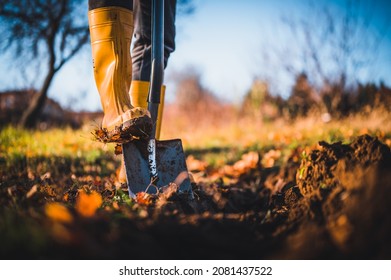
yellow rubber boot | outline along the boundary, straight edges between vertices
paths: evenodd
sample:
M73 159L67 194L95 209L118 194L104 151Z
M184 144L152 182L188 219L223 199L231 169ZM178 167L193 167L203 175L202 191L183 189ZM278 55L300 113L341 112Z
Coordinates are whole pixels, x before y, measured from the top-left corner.
M95 82L99 93L104 114L102 123L102 127L108 134L108 138L105 142L115 142L119 138L117 134L123 137L128 135L123 132L128 131L131 136L147 138L150 132L151 121L149 113L146 108L136 107L135 108L131 105L128 92L131 84L132 66L130 52L131 39L133 35L133 11L119 7L105 7L91 10L88 13ZM123 143L124 139L119 139Z
M140 81L134 80L131 84L130 92L129 92L131 103L133 106L147 109L148 105L147 100L148 102L149 87L150 83L145 81ZM162 120L164 105L165 95L165 91L166 87L163 85L161 89L160 104L159 104L157 120L156 131L156 139L160 140L160 136Z
M149 88L150 82L132 80L130 91L129 93L132 105L136 107L147 108L148 104L147 99L148 101ZM159 104L157 121L156 130L156 139L160 140L160 136L162 120L166 87L162 85L160 104ZM123 160L122 158L121 166L117 178L120 183L126 183L126 172Z

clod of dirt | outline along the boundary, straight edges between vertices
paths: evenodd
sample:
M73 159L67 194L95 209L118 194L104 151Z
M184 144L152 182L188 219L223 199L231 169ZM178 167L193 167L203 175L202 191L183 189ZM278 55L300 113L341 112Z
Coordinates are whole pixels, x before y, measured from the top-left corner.
M95 129L92 133L94 139L100 142L105 143L125 143L129 142L133 140L133 136L127 132L126 131L122 131L121 127L116 127L114 130L109 132L106 128L101 128Z
M312 151L302 162L296 176L296 180L302 194L305 195L310 195L326 193L338 186L342 186L346 188L350 188L356 186L362 176L366 174L366 169L374 167L380 169L391 166L391 155L390 148L386 145L380 142L379 140L368 135L363 135L358 137L349 145L339 142L331 144L323 141L319 142L322 149Z
M320 142L321 149L312 151L302 162L296 177L299 189L304 198L302 204L308 206L308 215L330 240L330 246L335 246L339 251L339 257L344 256L348 258L383 258L388 256L391 249L391 218L389 214L391 210L391 152L389 147L375 138L368 135L359 136L350 144ZM304 226L296 233L305 232L309 239L308 233L314 231L313 224L308 222L308 226ZM298 251L305 252L307 244L296 250L296 257ZM312 257L305 255L301 257Z
M134 140L143 139L143 140L147 139L151 133L152 129L152 121L150 117L146 116L139 117L133 118L118 126L111 130L101 127L95 129L92 133L95 139L103 143L115 143L120 144L129 142Z

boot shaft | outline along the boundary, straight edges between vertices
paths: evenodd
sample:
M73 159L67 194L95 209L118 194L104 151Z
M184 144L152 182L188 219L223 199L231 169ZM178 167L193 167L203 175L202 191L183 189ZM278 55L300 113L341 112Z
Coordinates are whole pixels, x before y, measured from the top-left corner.
M128 94L132 77L132 65L130 53L131 40L133 33L133 15L132 11L121 7L104 7L91 10L88 12L93 62L94 76L97 88L100 96L104 117L102 126L109 129L113 128L117 123L122 121L120 116L125 112L132 108Z

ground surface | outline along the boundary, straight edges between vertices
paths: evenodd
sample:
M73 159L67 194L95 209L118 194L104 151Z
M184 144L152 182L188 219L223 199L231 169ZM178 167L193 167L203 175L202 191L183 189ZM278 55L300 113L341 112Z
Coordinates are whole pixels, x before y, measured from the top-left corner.
M379 130L365 131L356 130L347 137L336 137L330 140L301 138L293 144L293 140L279 146L277 137L272 137L267 145L231 147L189 147L187 162L194 181L192 186L196 198L191 202L173 192L175 185L157 196L140 195L137 202L128 198L126 190L114 181L118 160L110 149L106 151L96 143L92 144L77 132L72 131L60 132L30 133L7 128L1 133L0 174L0 257L6 259L217 259L391 259L391 170L390 133Z

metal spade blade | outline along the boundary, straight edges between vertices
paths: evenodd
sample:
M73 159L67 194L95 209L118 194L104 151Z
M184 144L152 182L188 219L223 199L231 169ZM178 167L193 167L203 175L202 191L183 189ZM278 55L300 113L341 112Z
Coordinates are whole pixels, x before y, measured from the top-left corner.
M162 141L156 140L156 153L157 171L158 177L156 181L152 182L149 165L147 146L148 143L137 141L123 144L123 153L126 171L129 193L130 196L134 198L137 193L140 192L156 193L159 188L169 185L171 183L175 183L179 188L179 192L188 192L190 197L192 197L191 185L190 182L186 164L185 155L183 151L182 143L180 139L175 139L171 140L164 140Z

